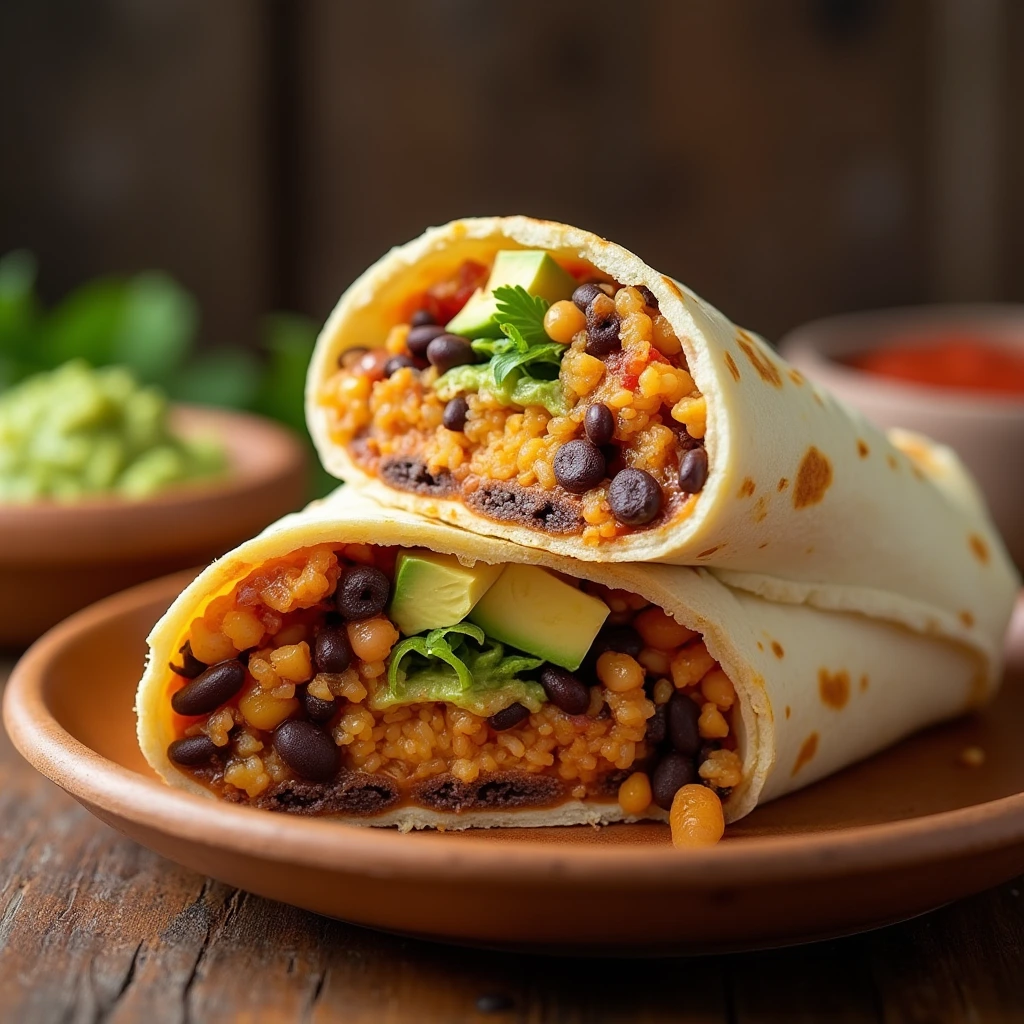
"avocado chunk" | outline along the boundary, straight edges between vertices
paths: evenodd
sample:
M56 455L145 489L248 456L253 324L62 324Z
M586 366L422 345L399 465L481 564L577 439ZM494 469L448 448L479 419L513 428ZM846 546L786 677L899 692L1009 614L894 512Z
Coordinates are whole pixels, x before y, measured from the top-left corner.
M486 287L475 291L463 308L445 327L448 332L471 338L500 337L501 332L495 319L497 304L493 292L500 286L521 286L529 293L540 297L550 303L569 298L576 287L576 281L547 252L536 250L502 250L497 253Z
M575 588L544 569L520 564L509 564L469 615L470 620L483 628L488 636L571 671L580 666L610 611L604 602Z
M402 551L397 558L392 599L389 616L403 635L411 636L424 631L453 625L462 621L501 574L502 567L478 562L471 569L464 566L453 556L423 551Z

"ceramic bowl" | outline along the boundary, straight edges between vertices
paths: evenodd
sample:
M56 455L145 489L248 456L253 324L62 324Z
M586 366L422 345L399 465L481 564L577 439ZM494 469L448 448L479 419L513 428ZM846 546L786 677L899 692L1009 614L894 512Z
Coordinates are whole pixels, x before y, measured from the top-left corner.
M985 392L962 391L888 379L845 364L842 359L879 347L897 336L964 331L1024 350L1024 307L1007 305L934 306L854 313L820 320L801 326L780 341L780 351L795 366L882 427L902 427L923 433L956 449L983 489L993 517L1019 567L1024 565L1024 474L1021 470L1021 453L1024 449L1024 398Z
M151 626L189 578L182 576L152 582L88 608L52 630L23 657L10 678L4 700L4 722L16 747L34 766L117 830L184 866L258 894L356 923L438 939L543 951L635 954L701 953L784 944L852 932L903 919L1006 880L1024 871L1024 759L1020 758L1019 722L1024 715L1024 606L1019 607L1011 637L1011 673L995 704L983 714L933 729L840 774L766 806L729 828L716 848L683 852L670 846L668 826L656 823L408 834L228 805L164 786L148 768L137 746L132 705ZM980 746L987 755L981 767L965 768L958 758L967 744Z
M62 618L100 598L137 583L206 562L248 538L280 516L302 505L306 483L306 454L300 441L289 431L263 418L229 411L197 407L176 407L172 413L173 429L182 434L216 436L227 451L228 473L214 480L175 487L143 501L101 497L71 504L51 502L0 506L0 647L25 646Z

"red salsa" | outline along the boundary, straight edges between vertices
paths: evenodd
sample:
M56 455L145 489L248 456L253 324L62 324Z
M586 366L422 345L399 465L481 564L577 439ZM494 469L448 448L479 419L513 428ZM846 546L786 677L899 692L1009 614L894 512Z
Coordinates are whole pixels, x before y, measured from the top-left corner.
M849 364L866 371L891 378L934 386L1024 395L1024 349L1014 349L969 333L946 332L942 334L895 338L889 345L847 359Z

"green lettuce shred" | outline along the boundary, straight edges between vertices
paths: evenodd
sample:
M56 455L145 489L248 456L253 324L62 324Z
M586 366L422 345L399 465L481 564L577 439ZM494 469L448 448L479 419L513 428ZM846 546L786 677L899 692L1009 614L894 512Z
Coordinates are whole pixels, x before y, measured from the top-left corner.
M449 703L487 718L516 701L533 711L539 710L546 698L543 688L536 682L520 678L520 674L539 668L544 660L517 653L506 655L503 645L486 637L480 627L467 623L459 623L401 641L392 652L386 686L376 690L369 703L376 710L410 704L435 701ZM467 637L479 647L467 643Z

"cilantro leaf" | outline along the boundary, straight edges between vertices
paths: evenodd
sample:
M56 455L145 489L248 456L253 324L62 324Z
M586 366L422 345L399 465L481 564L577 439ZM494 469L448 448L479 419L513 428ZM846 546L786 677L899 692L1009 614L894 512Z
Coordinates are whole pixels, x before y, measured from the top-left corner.
M530 367L540 368L539 364L547 364L558 369L566 348L558 343L549 342L545 344L531 346L524 351L509 351L493 357L490 366L495 385L501 387L510 374L516 369ZM532 377L539 375L527 370Z
M513 287L505 285L495 288L493 294L496 301L497 311L495 317L501 331L510 339L516 343L517 348L548 343L549 339L543 325L544 318L550 306L543 298L531 295L520 285Z

